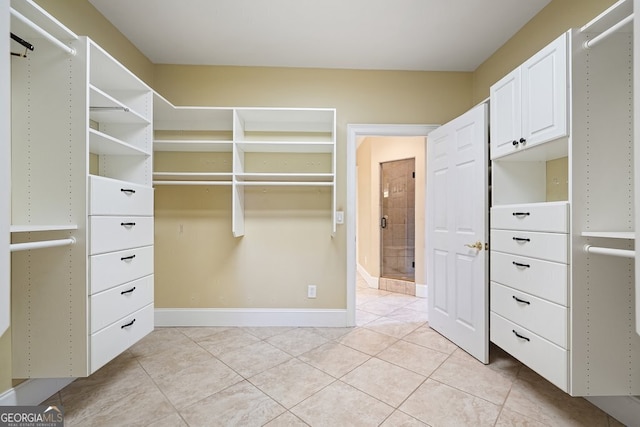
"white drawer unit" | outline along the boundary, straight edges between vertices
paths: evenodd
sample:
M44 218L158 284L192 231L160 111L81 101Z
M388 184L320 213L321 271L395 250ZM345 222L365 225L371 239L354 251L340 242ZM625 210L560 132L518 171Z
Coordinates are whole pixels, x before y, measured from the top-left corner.
M154 251L153 246L148 246L137 248L90 256L90 295L135 279L152 274L154 270Z
M490 316L491 324L490 337L493 342L564 391L568 389L568 351L491 311Z
M89 180L90 204L90 215L122 215L153 216L153 188L151 187L99 176L90 176Z
M94 372L122 352L131 346L153 330L154 326L154 317L153 304L149 304L141 309L120 319L90 336L90 362L91 372Z
M567 286L568 270L566 264L552 262L522 257L504 253L492 251L490 260L491 280L544 299L566 306L567 302Z
M153 274L121 285L93 295L90 297L91 317L91 333L94 333L123 317L134 312L143 307L153 302L154 295L153 284Z
M495 206L491 208L491 228L496 229L519 230L559 233L567 233L569 228L569 206L567 202L552 202L548 203L537 203Z
M491 311L496 313L556 344L563 348L567 349L567 308L523 292L492 282L491 287Z
M91 233L90 244L90 254L92 255L104 253L112 251L118 251L133 248L153 245L154 241L154 224L153 217L116 217L94 216L90 218L90 229Z
M568 235L559 233L550 233L534 232L511 230L500 230L492 229L490 233L491 249L497 251L562 263L567 263L568 259Z

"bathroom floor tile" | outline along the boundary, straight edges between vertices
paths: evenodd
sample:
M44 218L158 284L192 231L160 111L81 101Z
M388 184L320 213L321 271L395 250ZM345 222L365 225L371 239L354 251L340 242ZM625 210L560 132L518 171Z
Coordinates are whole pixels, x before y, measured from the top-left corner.
M351 348L335 342L329 342L325 344L299 356L299 359L337 378L341 377L363 363L371 357L371 356Z

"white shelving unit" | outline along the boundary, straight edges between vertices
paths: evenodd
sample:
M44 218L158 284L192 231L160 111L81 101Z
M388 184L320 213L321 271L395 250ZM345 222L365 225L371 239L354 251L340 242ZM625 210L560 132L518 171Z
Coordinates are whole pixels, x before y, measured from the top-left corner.
M227 108L205 107L176 107L156 93L154 105L155 113L154 125L155 131L154 149L155 153L154 185L195 185L232 186L232 232L235 237L244 235L244 211L245 187L331 187L332 203L327 209L332 217L335 204L335 165L336 126L334 109L293 108ZM331 232L335 233L335 222L334 218Z
M634 188L633 154L632 92L633 60L630 24L617 24L632 14L632 1L623 0L582 28L569 31L565 36L567 65L565 69L567 85L567 131L536 145L515 145L508 151L493 152L492 187L491 340L509 352L563 390L575 396L636 395L640 392L640 337L635 333L634 268L632 257L635 239L633 194ZM564 164L566 177L552 176L552 164ZM556 41L552 50L560 52Z
M153 281L153 259L140 268L142 255L129 258L135 250L146 254L153 244L153 231L138 240L122 237L147 224L153 224L152 155L152 91L90 39L76 36L32 1L12 0L11 30L37 47L25 57L12 57L11 82L11 165L12 309L13 378L85 377L153 329ZM95 247L113 248L113 258L120 256L104 274L112 281L97 290L94 273L108 254L94 252ZM144 278L145 285L136 286L137 291L119 294L120 300L108 297L106 293ZM118 224L113 230L107 228L105 218ZM95 312L103 313L99 324L92 316Z

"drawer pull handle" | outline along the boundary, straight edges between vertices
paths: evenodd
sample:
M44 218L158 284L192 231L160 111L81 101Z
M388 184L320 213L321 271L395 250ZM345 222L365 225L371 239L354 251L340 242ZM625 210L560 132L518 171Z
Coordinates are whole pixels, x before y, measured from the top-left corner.
M121 261L131 260L132 259L136 257L135 253L134 255L129 256L125 257L121 257Z
M525 300L520 299L515 296L512 296L513 299L519 303L521 303L525 304L530 305L530 302Z
M514 261L513 260L512 264L518 267L521 267L530 268L530 265L528 264L519 263Z
M136 223L134 222L123 222L122 221L121 226L127 227L131 227L136 225Z
M126 324L121 326L121 330L122 329L129 327L133 325L136 319L134 318L132 321Z
M121 189L120 191L128 194L135 194L136 191L132 189L128 189L122 188Z
M512 239L515 241L520 242L530 242L530 239L528 238L513 237Z
M134 287L128 290L124 291L121 292L121 295L125 295L126 294L131 293L136 289L135 285Z
M518 217L530 216L530 212L513 212L512 215Z
M529 338L522 335L518 333L514 330L511 331L519 338L523 340L525 340L529 342L530 340Z

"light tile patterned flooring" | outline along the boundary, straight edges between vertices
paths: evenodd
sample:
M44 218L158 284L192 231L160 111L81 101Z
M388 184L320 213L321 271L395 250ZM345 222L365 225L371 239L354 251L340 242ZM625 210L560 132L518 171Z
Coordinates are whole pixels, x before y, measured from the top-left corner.
M428 327L425 300L368 288L360 279L357 290L357 328L160 328L90 377L77 380L45 401L63 405L68 426L315 426L343 427L349 426L622 426L618 422L585 400L569 397L496 347L491 348L491 364L484 366Z

